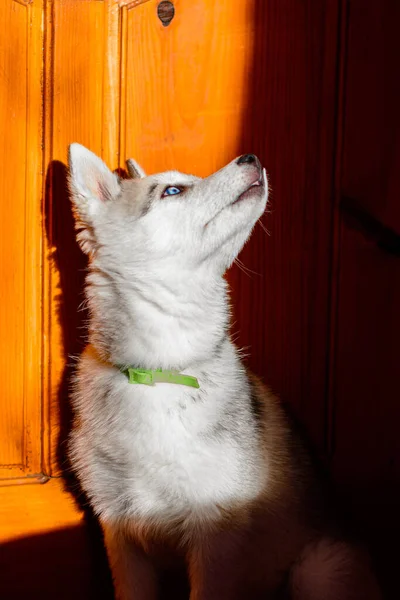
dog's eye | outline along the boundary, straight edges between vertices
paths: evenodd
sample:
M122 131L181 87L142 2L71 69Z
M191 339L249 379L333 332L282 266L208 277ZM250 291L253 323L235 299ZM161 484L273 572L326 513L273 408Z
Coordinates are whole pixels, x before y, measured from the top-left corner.
M183 187L173 186L168 186L164 191L161 196L162 197L170 196L182 193L184 189Z

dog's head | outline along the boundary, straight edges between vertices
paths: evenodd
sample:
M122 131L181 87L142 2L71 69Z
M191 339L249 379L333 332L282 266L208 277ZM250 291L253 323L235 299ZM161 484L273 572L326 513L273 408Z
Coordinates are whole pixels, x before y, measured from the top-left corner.
M268 194L267 177L257 157L253 155L245 155L233 161L219 171L204 179L173 171L147 176L138 164L132 159L126 162L131 179L121 179L107 167L101 159L79 144L72 144L69 149L70 185L78 232L78 239L84 251L93 256L106 255L133 269L137 267L150 276L155 272L171 273L177 270L184 272L205 268L214 275L223 273L238 255L256 222L265 210Z

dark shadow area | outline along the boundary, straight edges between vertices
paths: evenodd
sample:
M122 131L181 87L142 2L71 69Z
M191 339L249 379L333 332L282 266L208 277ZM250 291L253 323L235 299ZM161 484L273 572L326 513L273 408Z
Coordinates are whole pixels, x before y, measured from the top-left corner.
M110 600L114 598L111 578L102 544L101 535L97 522L93 519L88 519L84 525L17 539L0 545L0 600L23 600L30 598L37 600ZM188 600L188 593L185 579L179 574L165 574L160 581L162 592L159 600Z
M105 556L99 543L99 532L94 522L87 522L86 526L69 528L18 539L0 545L0 578L1 582L0 597L4 600L22 600L26 598L45 600L112 600L113 596L112 587Z
M74 222L68 190L67 167L59 161L53 161L49 166L46 179L46 185L45 218L47 237L52 249L52 260L60 278L57 296L57 317L61 326L63 351L66 366L63 373L62 382L58 391L58 408L60 428L57 444L57 462L71 490L75 491L75 486L67 460L66 453L66 444L72 423L72 410L69 399L70 382L76 360L82 351L86 342L87 334L87 311L84 307L84 283L87 266L87 258L80 249L75 236Z
M278 393L310 441L311 448L328 477L329 494L342 509L349 525L370 548L387 599L398 598L397 566L400 555L398 545L400 526L398 507L400 502L399 455L394 453L394 427L390 420L395 414L399 391L397 369L388 349L382 350L380 329L390 329L390 298L382 299L382 312L374 311L370 298L380 293L371 288L360 301L370 308L368 319L358 324L366 333L365 352L377 357L373 368L367 369L356 340L359 333L350 313L335 327L354 328L347 347L331 344L338 334L331 321L332 282L338 274L332 271L334 247L334 200L339 190L335 189L338 151L341 137L339 111L341 83L340 62L345 49L343 39L347 17L345 2L283 0L279 2L255 0L253 22L255 36L253 59L249 72L247 105L244 111L242 135L238 145L238 154L256 153L267 169L271 188L268 213L262 218L270 236L257 226L239 259L256 275L245 273L234 265L229 277L232 288L238 344L246 348L250 367ZM381 59L384 43L399 48L390 17L397 3L376 2L365 11L361 2L353 10L366 16L373 7L382 11L381 20L364 17L354 21L352 36L359 36L370 49L370 55L356 54L352 83L354 116L364 109L360 105L372 86L380 108L384 103L380 85L374 85L369 76L368 60L374 55L375 73L382 77L386 63ZM377 117L369 110L362 135L363 147L350 163L360 165L359 182L368 182L367 171L371 116L375 136L384 150L390 133L377 132L381 111ZM379 243L396 255L396 241L392 229L384 229L369 217L364 219ZM383 440L376 459L369 469L364 465L369 455L365 440L375 440L384 427L391 436L386 446ZM382 263L380 278L370 268L377 290L390 287L390 268ZM329 385L336 385L335 377L341 380L341 396L335 389L333 393L335 408L341 411L341 419L335 421L336 413L328 406ZM348 356L349 378L360 377L358 384L344 387L343 354ZM343 305L352 307L352 287L343 285L339 291ZM335 448L329 446L328 433L330 427L340 444L340 459L336 461ZM389 52L385 61L392 66L389 82L393 85L393 66L399 58ZM378 188L384 190L399 178L385 176ZM357 140L357 125L350 117L345 124ZM349 413L352 425L346 424L346 404L357 406ZM345 466L347 456L354 471L352 478ZM329 349L335 354L335 373L328 372L334 363ZM386 205L383 197L375 199L377 207ZM379 431L371 414L379 414ZM380 374L381 378L377 389L372 385ZM368 256L360 243L360 256ZM356 263L352 278L359 276ZM386 403L380 400L379 392L385 394ZM390 26L385 31L383 15ZM386 472L380 473L379 463L383 464ZM393 329L397 331L398 311ZM396 164L394 149L391 163Z
M359 534L358 538L365 541L370 550L383 592L385 600L397 600L399 595L398 568L400 554L399 549L399 539L400 531L398 513L400 502L400 485L396 480L379 481L375 479L359 478L356 473L352 485L336 485L336 493L350 520L351 524L355 523Z

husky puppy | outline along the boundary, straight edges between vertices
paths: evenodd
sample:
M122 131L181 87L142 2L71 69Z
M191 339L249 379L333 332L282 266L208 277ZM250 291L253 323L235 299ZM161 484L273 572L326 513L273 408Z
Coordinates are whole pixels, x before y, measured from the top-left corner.
M272 599L283 592L295 600L378 600L381 595L363 552L336 535L328 517L319 486L305 450L297 440L278 400L245 368L229 334L229 300L224 273L234 261L266 207L268 195L267 175L256 156L247 153L204 180L174 171L148 176L134 160L127 161L130 179L120 180L100 159L81 145L73 144L69 148L70 186L79 243L91 260L85 288L90 312L89 344L79 361L72 400L76 417L68 448L73 467L101 523L118 600L154 600L160 596L158 569L180 561L186 565L192 600Z

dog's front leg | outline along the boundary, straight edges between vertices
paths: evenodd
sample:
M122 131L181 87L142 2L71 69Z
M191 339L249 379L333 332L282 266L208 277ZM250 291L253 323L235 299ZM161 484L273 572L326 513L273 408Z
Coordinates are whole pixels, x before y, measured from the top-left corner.
M229 532L219 532L195 544L189 556L189 574L191 590L190 600L234 600L240 597L240 590L243 572L241 561L242 547L242 540L240 535Z
M141 547L125 534L121 529L108 524L103 524L104 540L114 583L115 595L116 600L156 600L158 595L156 575L153 565Z

